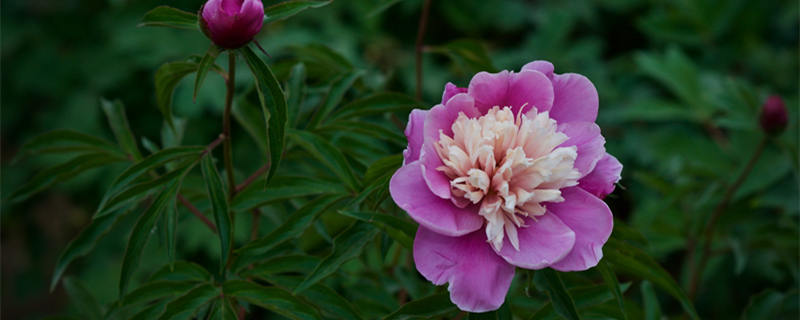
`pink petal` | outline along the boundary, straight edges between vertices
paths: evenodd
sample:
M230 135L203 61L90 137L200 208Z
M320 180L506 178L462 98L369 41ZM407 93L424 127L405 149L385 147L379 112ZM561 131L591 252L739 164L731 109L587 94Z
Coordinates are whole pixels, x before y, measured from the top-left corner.
M443 93L441 104L444 104L451 98L455 95L459 93L465 93L467 92L467 88L461 88L457 87L454 83L449 82L445 85L445 89Z
M436 196L429 191L422 176L422 166L420 161L415 161L400 168L392 177L390 183L390 192L393 199L398 206L404 210L416 221L427 228L444 235L453 236L460 236L480 229L483 224L483 218L477 214L477 208L473 206L459 208L453 205L450 201Z
M590 173L595 167L597 163L605 154L605 147L604 149L605 140L601 134L599 126L592 122L571 122L559 124L558 130L566 135L570 138L559 146L576 146L578 155L576 160L574 166L580 173L582 177Z
M575 244L571 252L561 260L550 266L554 269L561 271L583 271L595 266L603 256L602 247L608 239L613 229L613 217L609 208L603 201L578 187L573 187L560 190L566 201L559 203L551 203L547 204L548 211L553 213L575 232Z
M599 100L597 90L589 79L582 75L570 73L566 74L554 75L552 81L555 96L553 105L550 111L550 117L561 123L580 121L593 122L597 119Z
M497 73L480 72L473 76L468 86L468 94L475 98L475 104L481 114L485 114L490 109L495 106L503 107L509 90L509 79L510 73L505 70Z
M541 72L549 78L553 77L554 65L548 61L542 60L537 60L524 65L520 70L533 70Z
M554 93L552 83L543 73L533 70L524 70L519 73L512 73L509 78L510 81L509 86L508 95L503 106L508 106L512 107L512 112L516 115L520 107L525 106L522 112L524 113L535 107L539 112L550 110L554 100Z
M417 231L414 243L413 254L417 270L427 279L437 285L449 282L450 300L457 305L460 310L471 312L485 312L498 309L503 303L514 275L514 267L503 260L494 252L486 241L486 236L481 230L459 237L451 237L440 235L421 226Z
M423 134L424 132L424 123L428 110L414 109L409 115L409 119L404 132L408 141L408 145L407 149L403 151L404 164L410 163L419 159L420 154L424 138Z
M593 171L584 177L579 182L579 186L588 192L601 199L614 191L615 183L619 181L621 177L622 165L617 159L610 154L606 153L597 163Z
M516 266L528 269L539 269L544 268L566 256L572 249L576 238L576 234L554 214L548 212L542 216L536 217L535 220L531 218L525 218L525 227L518 228L519 251L516 250L509 241L507 236L504 239L502 249L497 253L509 263Z

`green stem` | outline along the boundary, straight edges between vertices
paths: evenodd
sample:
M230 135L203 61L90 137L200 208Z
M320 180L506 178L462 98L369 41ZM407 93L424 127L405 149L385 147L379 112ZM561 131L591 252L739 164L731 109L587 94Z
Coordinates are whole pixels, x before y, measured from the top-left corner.
M226 81L227 90L225 104L223 119L223 134L225 135L224 146L224 160L228 183L229 197L232 197L236 191L236 185L234 175L232 153L231 130L231 112L235 86L235 66L236 60L235 51L229 51L229 60L228 77Z

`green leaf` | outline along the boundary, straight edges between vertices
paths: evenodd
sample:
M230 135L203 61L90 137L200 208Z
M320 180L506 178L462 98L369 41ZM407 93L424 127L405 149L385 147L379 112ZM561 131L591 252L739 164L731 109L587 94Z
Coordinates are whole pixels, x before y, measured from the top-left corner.
M321 317L316 309L297 298L287 291L274 287L265 287L251 282L240 280L231 280L224 283L223 287L223 291L226 296L237 298L262 307L292 319L297 319L301 320L310 319L320 319Z
M338 77L332 84L325 99L322 104L317 110L308 124L307 128L314 129L324 122L336 106L340 104L345 94L353 85L358 78L362 76L364 72L360 70L352 70Z
M234 211L239 212L278 202L307 196L325 194L344 194L343 186L341 184L324 181L318 178L287 176L278 176L271 180L266 187L254 184L238 193L237 193L232 202L232 207Z
M70 277L64 278L64 286L71 300L73 305L77 307L84 319L103 319L103 312L102 308L95 298L80 280Z
M375 225L385 231L389 236L397 241L406 248L411 249L413 248L413 241L417 228L417 226L407 220L386 214L375 212L361 212L346 210L340 210L339 212L344 215Z
M94 152L77 156L63 163L44 169L39 172L32 178L9 196L8 201L12 203L18 202L24 200L56 183L66 181L88 170L104 166L112 163L125 161L126 159L103 152Z
M345 185L352 191L359 190L359 181L349 163L339 149L334 146L328 141L310 132L298 130L292 130L289 135L292 140L306 150L315 158L320 161L338 177L342 180Z
M135 290L125 296L121 303L124 305L128 305L148 302L166 297L170 297L187 292L191 289L195 287L198 283L194 281L182 281L160 280L156 280L144 284Z
M192 318L200 307L206 304L216 297L220 295L219 289L209 284L202 284L197 286L183 295L168 303L164 311L159 317L160 320L183 319L187 319Z
M140 153L134 136L130 128L123 105L119 100L112 102L101 98L101 105L107 117L110 126L120 146L125 153L137 161L142 159L141 153Z
M189 12L184 11L168 6L159 6L147 12L140 22L139 26L152 26L169 27L183 29L197 29L199 28L197 15Z
M328 287L321 284L316 284L301 293L301 296L316 306L322 311L323 315L327 315L336 319L363 319L350 302L335 291ZM271 276L263 279L266 281L282 287L295 287L302 281L302 277L288 276Z
M142 214L131 232L125 252L122 265L122 269L120 277L119 289L121 294L125 293L129 282L138 264L146 243L152 231L154 225L159 215L169 204L177 194L180 182L176 181L163 188L151 205Z
M316 131L321 131L325 132L329 131L334 133L339 132L351 132L370 137L381 139L401 147L405 147L408 143L406 137L395 128L390 129L385 126L362 121L355 121L339 120L316 129Z
M645 315L645 320L657 320L662 318L661 308L660 308L657 297L652 285L649 281L643 281L641 284L641 289L643 304Z
M698 114L699 118L704 118L703 114L710 115L709 109L713 107L704 100L703 90L699 81L699 77L696 68L690 60L679 50L673 47L668 50L664 55L640 53L635 57L636 63L644 73L658 81L667 88L677 97L684 101L686 105L685 112Z
M602 260L598 263L597 268L609 289L613 293L615 300L616 300L620 311L623 316L623 319L627 319L627 315L625 311L624 298L617 278L615 273L606 260Z
M290 17L310 8L318 8L329 4L332 0L323 1L305 0L292 0L278 3L264 9L265 17L264 23L266 24L285 19Z
M297 237L305 231L310 226L317 216L342 199L342 196L336 195L319 196L296 211L281 225L267 235L263 237L250 242L236 251L238 255L234 270L236 270L249 264L255 259L263 258L263 254L280 244L289 239Z
M366 172L364 178L365 183L373 182L380 178L388 175L392 175L402 166L403 158L402 154L397 154L384 157L374 162L368 167Z
M307 67L309 78L318 78L323 80L327 80L349 70L353 69L353 65L345 57L328 47L320 44L309 44L307 45L290 47L295 56L296 55L298 60L303 62Z
M798 293L796 289L785 293L778 292L772 289L771 288L752 296L742 315L742 319L747 320L776 319L789 319L796 317L797 309Z
M489 56L483 43L475 40L467 39L454 40L442 46L434 46L429 49L430 51L447 55L468 74L476 73L481 71L496 72L497 68L493 64Z
M216 300L211 310L207 319L212 320L238 320L238 316L237 311L234 307L233 302L229 299L222 296Z
M222 180L217 170L214 166L212 157L206 156L201 161L201 167L203 175L211 201L216 225L218 229L218 233L220 240L221 257L220 262L220 270L224 270L232 244L233 230L227 197Z
M206 269L199 265L191 262L181 261L177 261L175 262L164 266L153 274L150 279L151 282L160 280L179 281L193 281L197 282L210 281L212 276Z
M339 109L330 116L331 120L346 119L382 114L390 112L401 112L405 113L409 112L413 109L421 106L418 102L408 95L397 93L386 92L384 93L379 93L350 102Z
M568 289L570 295L573 299L577 308L583 311L602 305L615 297L608 289L606 284L599 285L593 285L577 287ZM537 311L530 319L562 319L563 317L556 313L552 304L548 302ZM617 318L622 318L623 316L616 307L611 310ZM621 291L624 292L630 288L630 283L620 284Z
M289 126L293 128L296 124L305 92L306 69L304 64L301 62L294 65L291 70L288 81L287 90L288 122Z
M117 146L104 139L72 130L64 129L56 129L37 136L27 141L20 149L20 154L60 153L71 152L104 152L115 155L120 157L124 157L124 155Z
M534 280L538 288L542 288L546 291L555 310L559 315L567 319L580 319L579 315L572 297L564 285L558 273L552 269L546 268L535 272Z
M512 320L512 315L508 303L504 303L499 309L494 311L481 313L470 313L467 319L472 320Z
M165 228L167 243L167 251L170 264L174 262L176 258L177 235L178 213L176 202L176 198L173 198L170 202L165 209L165 223L166 227Z
M288 272L295 272L306 273L312 271L320 261L318 257L303 255L287 255L268 259L261 263L255 265L250 269L245 270L241 275L248 276L254 276L269 281L271 275Z
M247 92L239 97L232 107L232 114L237 121L247 132L251 136L258 147L262 151L264 156L268 155L269 138L267 135L267 124L264 120L265 116L262 112L261 106L259 100L259 94L253 85Z
M186 61L164 63L156 72L155 77L155 82L156 100L159 110L162 114L170 127L175 130L175 126L172 114L172 103L174 90L182 79L187 75L198 70L199 66L198 62Z
M148 320L157 319L158 317L164 310L169 301L167 300L160 300L132 316L129 320Z
M79 233L79 235L70 242L58 258L51 282L50 289L51 293L54 290L59 280L71 262L77 258L88 254L97 244L116 224L123 217L130 212L128 209L119 209L103 217L93 219L90 224Z
M279 83L270 69L249 47L243 47L240 51L243 55L256 80L256 86L264 115L269 117L264 121L268 121L268 130L270 157L270 167L267 177L267 182L272 178L279 166L282 155L285 145L285 139L288 116L287 106L284 95Z
M294 289L295 293L301 292L336 271L344 263L358 256L366 243L376 236L377 230L368 224L361 222L357 222L349 228L341 232L334 240L334 247L332 252L318 264L316 268Z
M205 79L208 72L214 65L217 58L220 53L219 48L215 44L211 44L208 50L199 63L197 69L194 87L193 99L197 100L196 99L199 91Z
M384 320L403 319L411 317L421 317L430 318L439 317L457 310L450 300L449 293L439 293L406 303L397 310L385 317Z
M655 260L640 249L632 246L624 242L611 238L606 244L604 248L604 258L614 266L614 270L621 273L647 280L664 290L680 302L685 312L693 319L699 319L693 305L686 295L667 271L662 268Z

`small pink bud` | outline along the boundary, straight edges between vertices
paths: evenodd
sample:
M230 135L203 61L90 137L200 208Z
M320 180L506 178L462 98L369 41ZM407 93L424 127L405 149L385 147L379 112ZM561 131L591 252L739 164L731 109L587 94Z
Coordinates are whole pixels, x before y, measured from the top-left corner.
M788 119L787 111L783 101L780 96L775 95L768 97L763 106L762 109L759 121L761 126L764 131L770 134L779 134L785 129Z
M236 49L250 42L257 33L261 30L264 17L264 10L261 0L208 0L201 9L201 26L203 31L215 44L223 48L230 49Z

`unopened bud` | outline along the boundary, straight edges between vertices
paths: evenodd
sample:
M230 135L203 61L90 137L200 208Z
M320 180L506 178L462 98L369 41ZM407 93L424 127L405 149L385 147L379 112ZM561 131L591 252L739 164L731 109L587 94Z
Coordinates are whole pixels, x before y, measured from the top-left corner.
M250 42L257 33L261 30L264 18L264 10L261 0L208 0L201 9L201 26L204 33L217 45L223 48L230 49L236 49Z
M759 121L763 130L769 134L773 134L773 135L781 133L787 125L788 117L787 111L783 101L780 96L774 95L767 98L762 108Z

